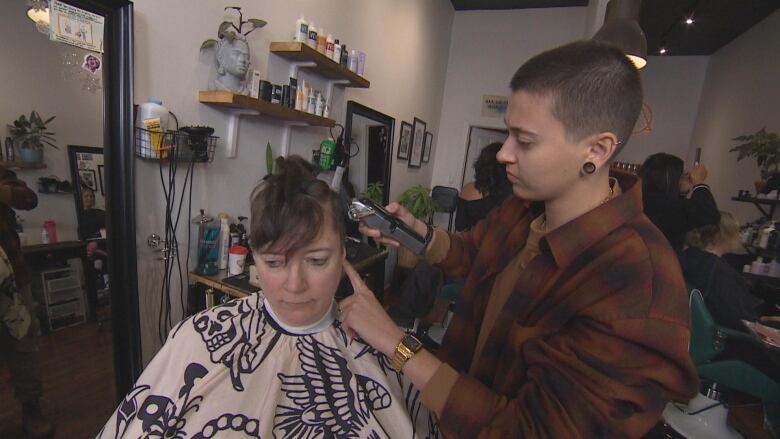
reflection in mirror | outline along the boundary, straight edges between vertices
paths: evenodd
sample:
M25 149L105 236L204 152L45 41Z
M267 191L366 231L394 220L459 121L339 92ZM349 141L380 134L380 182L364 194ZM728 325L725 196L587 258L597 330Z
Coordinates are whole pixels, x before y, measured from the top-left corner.
M79 239L83 241L102 238L106 239L105 222L105 171L102 148L69 145L68 150L72 180L74 184L74 193L78 225L78 231Z
M0 156L0 244L7 263L0 259L0 438L49 437L54 428L58 438L94 437L116 405L114 354L115 331L111 320L106 237L100 230L106 226L106 175L102 148L66 147L70 144L121 146L106 128L105 116L116 113L105 92L118 93L119 76L113 72L110 84L104 63L115 62L120 56L110 42L114 36L107 27L105 51L93 51L54 41L36 30L36 24L27 17L30 2L5 2L0 19L0 65L0 123L4 127L35 111L53 139L54 146L39 147L30 134L39 120L34 116L26 131L8 130ZM6 322L13 316L26 324L10 328ZM83 6L80 0L67 0L68 6ZM113 154L111 165L116 165L119 154ZM91 5L90 11L100 11L103 7ZM123 334L126 323L116 327Z
M392 139L395 119L387 115L353 101L349 101L347 105L346 128L345 138L350 139L349 181L353 184L356 195L363 195L369 186L381 184L382 192L381 203L388 204L391 173Z

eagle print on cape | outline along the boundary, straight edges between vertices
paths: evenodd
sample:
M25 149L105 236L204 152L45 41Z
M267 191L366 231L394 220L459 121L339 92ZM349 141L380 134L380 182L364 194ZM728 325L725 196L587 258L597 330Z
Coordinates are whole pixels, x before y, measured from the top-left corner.
M296 344L303 371L302 375L289 376L279 373L278 377L282 383L282 390L296 406L278 405L274 431L276 437L291 438L334 437L354 438L370 436L372 432L362 432L373 412L389 407L392 401L389 393L383 386L371 378L351 373L347 366L347 362L339 351L318 342L310 336L299 337Z

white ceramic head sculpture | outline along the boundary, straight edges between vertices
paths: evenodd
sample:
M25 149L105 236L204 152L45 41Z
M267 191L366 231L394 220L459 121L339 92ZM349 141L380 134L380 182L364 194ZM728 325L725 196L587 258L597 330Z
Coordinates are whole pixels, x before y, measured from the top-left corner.
M250 62L250 55L248 43L244 37L240 34L233 38L222 38L217 42L215 55L217 66L217 74L213 82L213 89L218 90L223 90L241 94L247 92L246 88L245 81Z

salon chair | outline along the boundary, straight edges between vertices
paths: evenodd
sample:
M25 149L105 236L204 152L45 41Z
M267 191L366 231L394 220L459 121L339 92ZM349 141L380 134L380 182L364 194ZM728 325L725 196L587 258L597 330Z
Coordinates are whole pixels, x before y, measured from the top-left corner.
M711 438L738 438L743 437L727 424L728 409L721 394L724 388L733 390L759 398L765 404L776 404L780 402L780 383L773 380L746 362L735 360L718 360L718 355L723 352L727 343L759 343L751 335L723 327L715 323L705 304L700 291L694 288L690 295L691 323L691 335L689 352L702 381L709 383L704 390L693 399L686 406L672 402L667 405L663 413L663 420L676 431L690 438L704 437ZM777 420L767 411L768 415L765 420L766 424L777 425Z
M442 186L436 186L432 189L431 196L436 207L436 212L446 213L449 215L448 222L448 230L451 232L454 218L454 214L457 208L457 204L459 191L455 188Z

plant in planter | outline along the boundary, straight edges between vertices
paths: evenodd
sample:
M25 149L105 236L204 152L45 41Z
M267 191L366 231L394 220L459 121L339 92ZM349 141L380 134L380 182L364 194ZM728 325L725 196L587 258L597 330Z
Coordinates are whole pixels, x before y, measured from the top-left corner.
M771 132L767 132L765 127L755 133L736 137L732 141L743 142L729 150L731 152L738 152L737 161L750 157L755 158L761 173L761 180L755 183L757 192L761 193L766 185L766 180L778 173L778 166L780 163L780 137L777 133Z
M54 132L48 131L47 125L54 120L56 116L43 120L36 111L32 111L28 119L25 115L21 115L12 125L8 125L9 131L15 146L18 148L21 161L39 163L43 161L43 150L44 144L52 147L58 149L55 143Z
M363 192L362 196L367 198L379 205L383 204L384 197L383 184L380 182L374 182L368 184L365 191Z
M436 209L436 204L430 194L430 189L426 188L421 185L417 185L408 189L401 194L398 202L412 213L417 218L429 224Z
M433 215L436 210L436 204L430 194L430 189L420 185L418 185L405 190L399 198L398 202L408 210L417 218L427 223L431 222ZM419 257L401 245L398 251L398 266L404 268L412 268L417 264Z

